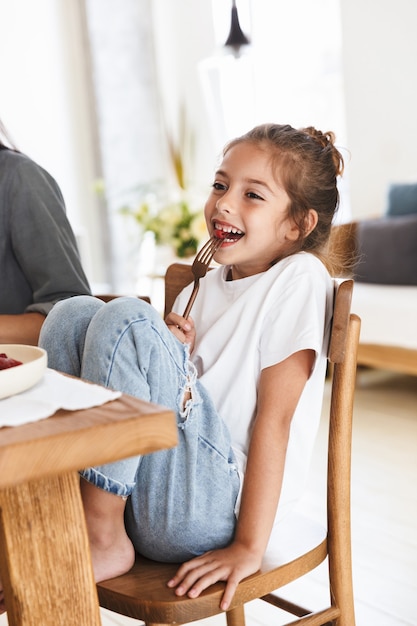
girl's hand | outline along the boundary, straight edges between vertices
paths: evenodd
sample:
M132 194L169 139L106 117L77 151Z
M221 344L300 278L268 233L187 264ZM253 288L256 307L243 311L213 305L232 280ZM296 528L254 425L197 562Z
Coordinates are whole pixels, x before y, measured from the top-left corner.
M175 588L176 595L181 596L186 594L191 598L197 598L202 591L211 585L219 581L226 581L226 587L219 606L222 610L227 611L239 582L244 578L259 570L261 562L259 555L254 555L245 545L235 542L228 547L208 552L185 563L180 567L175 575L167 584L169 588Z
M191 318L186 319L178 314L170 312L165 319L165 322L170 330L182 343L186 343L190 344L190 352L192 352L194 346L196 333L193 319Z

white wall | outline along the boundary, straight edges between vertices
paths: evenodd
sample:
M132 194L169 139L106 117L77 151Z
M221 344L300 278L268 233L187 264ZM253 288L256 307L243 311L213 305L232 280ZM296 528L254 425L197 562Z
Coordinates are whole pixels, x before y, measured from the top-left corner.
M120 214L120 209L125 203L133 207L140 201L139 187L165 177L166 168L163 154L159 113L160 105L156 86L151 19L151 0L85 0L87 25L92 60L90 78L96 102L97 118L97 127L107 206L106 216L112 233L106 248L111 267L109 274L111 291L121 293L134 293L137 274L139 270L140 232L135 223Z
M346 118L348 145L351 153L350 176L351 205L353 217L369 216L382 214L385 209L385 195L388 184L392 182L417 182L417 0L341 0L345 80Z
M194 152L189 174L199 181L204 181L208 185L215 165L213 155L217 155L220 147L213 143L203 97L200 86L198 70L199 61L211 54L214 48L214 34L210 0L152 0L152 12L154 35L156 66L156 72L158 76L158 89L163 119L168 129L177 139L180 119L183 109L188 129L194 136Z

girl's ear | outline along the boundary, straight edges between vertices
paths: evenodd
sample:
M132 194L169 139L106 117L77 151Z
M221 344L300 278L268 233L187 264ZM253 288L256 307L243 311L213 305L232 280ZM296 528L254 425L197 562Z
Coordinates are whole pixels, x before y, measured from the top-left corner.
M303 228L301 229L299 225L293 222L286 236L291 241L298 241L301 237L304 239L313 231L316 226L318 222L318 215L315 209L309 209L304 218Z
M317 225L318 221L318 215L316 210L314 209L309 209L309 210L305 218L305 227L304 236L306 237L314 230Z

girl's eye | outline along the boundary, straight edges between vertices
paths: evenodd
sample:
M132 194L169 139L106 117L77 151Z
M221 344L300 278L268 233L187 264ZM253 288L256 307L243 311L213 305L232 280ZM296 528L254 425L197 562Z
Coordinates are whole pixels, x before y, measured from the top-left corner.
M224 190L226 189L226 185L222 183L215 181L213 184L213 189L220 191Z
M254 192L247 192L247 196L250 198L259 200L263 200L263 198Z

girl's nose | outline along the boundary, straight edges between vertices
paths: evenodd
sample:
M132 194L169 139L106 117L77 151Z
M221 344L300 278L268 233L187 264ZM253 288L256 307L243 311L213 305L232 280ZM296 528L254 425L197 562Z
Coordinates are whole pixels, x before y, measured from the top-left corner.
M216 204L216 208L220 213L223 212L229 213L233 212L233 204L231 196L230 191L228 191L217 200Z

